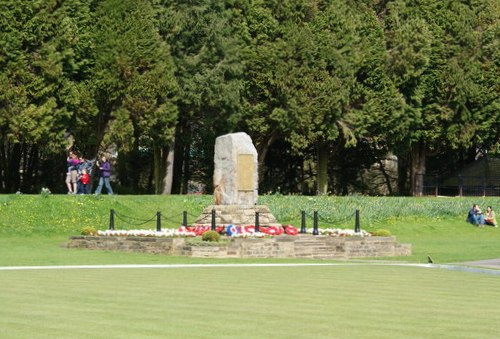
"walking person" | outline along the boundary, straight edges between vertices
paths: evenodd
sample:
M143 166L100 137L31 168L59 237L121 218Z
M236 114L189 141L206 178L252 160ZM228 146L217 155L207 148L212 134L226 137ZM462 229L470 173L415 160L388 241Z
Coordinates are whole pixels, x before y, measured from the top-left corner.
M100 171L99 178L99 182L97 187L95 191L95 194L100 194L102 189L102 186L105 185L108 194L110 195L114 194L110 184L111 169L111 165L107 160L106 156L102 156L101 161L102 162L97 162L97 165Z
M82 156L80 156L79 161L77 168L78 172L78 176L79 180L78 179L77 193L80 194L87 194L89 186L85 187L86 192L83 192L84 186L83 188L84 182L85 181L86 181L85 185L87 185L90 181L90 177L92 172L92 168L95 162L96 161L91 161L86 159ZM87 178L82 180L84 171L85 171L86 175L86 178L88 175L88 180Z
M77 168L79 162L78 159L77 155L72 151L70 151L68 156L67 159L67 170L65 182L67 186L68 190L68 194L76 194L77 192L78 173Z

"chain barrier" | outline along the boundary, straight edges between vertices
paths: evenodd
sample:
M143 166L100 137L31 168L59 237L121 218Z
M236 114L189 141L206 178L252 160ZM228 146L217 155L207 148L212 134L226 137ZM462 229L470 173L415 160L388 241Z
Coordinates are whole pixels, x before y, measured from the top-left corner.
M133 226L140 226L152 221L155 221L156 219L156 215L148 220L135 218L127 216L123 216L115 211L114 214L117 218L126 224ZM127 220L127 219L132 220L139 221L138 223L134 223Z
M353 213L347 216L339 218L333 219L333 220L329 217L325 217L318 213L318 219L321 221L332 224L341 224L346 222L350 219L356 216L354 211ZM314 215L310 213L306 213L307 216L312 219L314 218Z
M331 220L329 217L324 217L319 214L319 219L326 222L333 224L341 224L346 222L356 216L354 211L353 213L347 216Z
M110 229L114 229L114 217L115 217L122 222L127 225L132 226L141 226L148 223L156 221L157 230L161 228L161 220L180 225L184 220L184 216L190 215L186 212L179 213L168 217L158 212L152 217L149 219L143 219L124 215L120 214L113 210L111 210L110 225ZM191 216L196 217L192 213Z
M188 212L187 211L187 216L192 216L190 217L198 218L199 216L200 215L195 215Z
M182 213L169 217L167 217L162 214L161 217L161 219L167 221L180 224L179 220L172 219L180 216L183 216L183 213Z
M191 216L189 217L197 218L198 216L185 211L181 213L173 215L168 217L158 212L152 218L148 219L142 219L124 215L117 213L113 210L114 215L121 221L127 225L136 226L141 226L150 222L156 221L158 224L158 213L160 216L160 220L162 220L176 224L182 224L184 221L184 217ZM333 219L330 217L326 217L315 211L316 217L321 221L330 224L336 225L345 223L356 215L356 212L340 218ZM314 214L308 213L303 210L303 214L309 218L314 219ZM182 217L182 222L181 222L175 218ZM137 222L131 222L130 220L135 221Z

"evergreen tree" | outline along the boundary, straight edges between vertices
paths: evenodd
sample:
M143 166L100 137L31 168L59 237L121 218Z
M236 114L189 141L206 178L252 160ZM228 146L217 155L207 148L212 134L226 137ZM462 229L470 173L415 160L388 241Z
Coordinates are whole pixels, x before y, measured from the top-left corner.
M5 177L0 178L3 191L10 192L17 190L31 191L36 183L38 169L42 166L40 162L59 153L68 146L67 133L75 116L80 100L78 82L87 62L82 31L88 21L87 10L89 5L84 1L73 0L62 3L55 1L5 1L1 3L0 18L0 95L0 136L3 147L0 157L0 173L5 173ZM49 177L60 178L51 172ZM64 171L61 166L61 178Z
M177 116L177 108L175 104L177 85L174 75L174 67L167 44L162 39L159 33L157 17L158 11L149 1L122 0L108 0L100 3L95 12L96 23L93 35L95 39L94 51L95 65L93 70L92 85L98 111L95 121L97 143L103 151L115 147L123 153L132 151L136 153L141 149L149 149L153 156L153 180L155 193L160 193L163 188L163 173L165 169L165 158L168 151L168 146L172 140ZM139 178L133 172L135 168L129 168L133 179L130 185L137 187Z
M177 103L179 111L175 140L174 182L173 193L187 193L189 179L205 183L209 190L212 183L213 161L213 147L216 137L232 131L241 114L241 97L244 47L238 32L238 3L213 0L179 1L165 0L161 2L165 7L161 23L162 33L171 47L174 60L177 70L176 75L179 85L179 99Z
M498 6L489 1L477 1L473 4L450 0L438 2L424 1L417 4L410 1L399 0L388 4L385 20L387 41L389 49L389 73L405 100L405 116L409 123L408 133L401 144L400 153L409 152L411 162L410 173L412 195L423 195L423 176L426 172L426 159L431 154L440 153L470 145L484 133L487 135L498 134L490 130L494 121L498 121L498 111L493 110L499 99L494 99L494 85L484 81L484 66L492 63L491 55L485 58L480 51L484 32L489 30L494 17L498 18ZM491 18L482 22L480 18L485 16Z

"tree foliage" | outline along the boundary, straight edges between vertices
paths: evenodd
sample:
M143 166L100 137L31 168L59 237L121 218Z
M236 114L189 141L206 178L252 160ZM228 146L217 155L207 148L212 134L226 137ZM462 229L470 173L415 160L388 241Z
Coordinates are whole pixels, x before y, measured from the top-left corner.
M475 151L499 152L499 40L500 5L494 0L394 1L274 0L103 0L2 1L0 7L0 192L34 192L46 185L62 192L65 154L70 146L90 159L104 152L116 154L117 191L137 193L165 193L167 173L173 173L172 192L187 193L191 184L203 184L210 192L214 139L221 134L243 130L251 135L258 149L261 186L265 191L344 194L368 191L361 174L392 152L399 159L399 193L422 194L422 180L428 168L448 173L474 158ZM398 192L387 182L389 193Z

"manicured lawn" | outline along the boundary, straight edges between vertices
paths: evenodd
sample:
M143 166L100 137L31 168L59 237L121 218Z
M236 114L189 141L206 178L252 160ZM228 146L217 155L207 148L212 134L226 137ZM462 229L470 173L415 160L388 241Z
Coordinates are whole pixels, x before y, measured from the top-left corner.
M234 267L122 269L49 270L35 271L0 271L2 286L0 290L0 337L5 338L62 338L296 338L500 338L499 319L500 281L498 276L413 267L361 266L341 266L326 267Z
M500 298L500 276L407 266L350 265L342 263L336 266L304 267L219 267L39 270L0 270L0 338L9 338L318 338L500 338L500 309L496 303ZM160 210L165 217L163 227L179 227L183 210L188 211L190 223L212 199L208 196L48 196L9 196L0 196L0 266L96 265L100 264L279 263L315 262L310 260L272 259L238 260L197 259L133 253L68 249L64 247L69 235L77 234L84 225L106 230L109 220L109 209L113 208L120 214L140 219L149 218ZM482 205L500 206L499 198L474 199L335 197L293 197L265 196L260 203L268 205L280 222L300 226L300 210L305 210L309 216L318 209L321 227L353 228L353 210L361 209L361 227L368 230L388 229L400 242L413 244L413 256L389 259L398 261L425 262L430 255L437 264L500 257L500 230L492 228L478 229L464 222L467 207L476 201ZM117 228L131 229L135 227L117 218ZM154 229L154 222L140 227ZM308 228L313 225L308 217Z
M412 256L396 259L418 262L426 262L427 256L431 256L435 263L445 263L496 258L500 258L500 229L491 227L479 228L473 226L467 223L460 217L452 217L445 219L405 218L390 223L377 225L380 227L389 229L393 235L396 235L399 242L412 244Z

